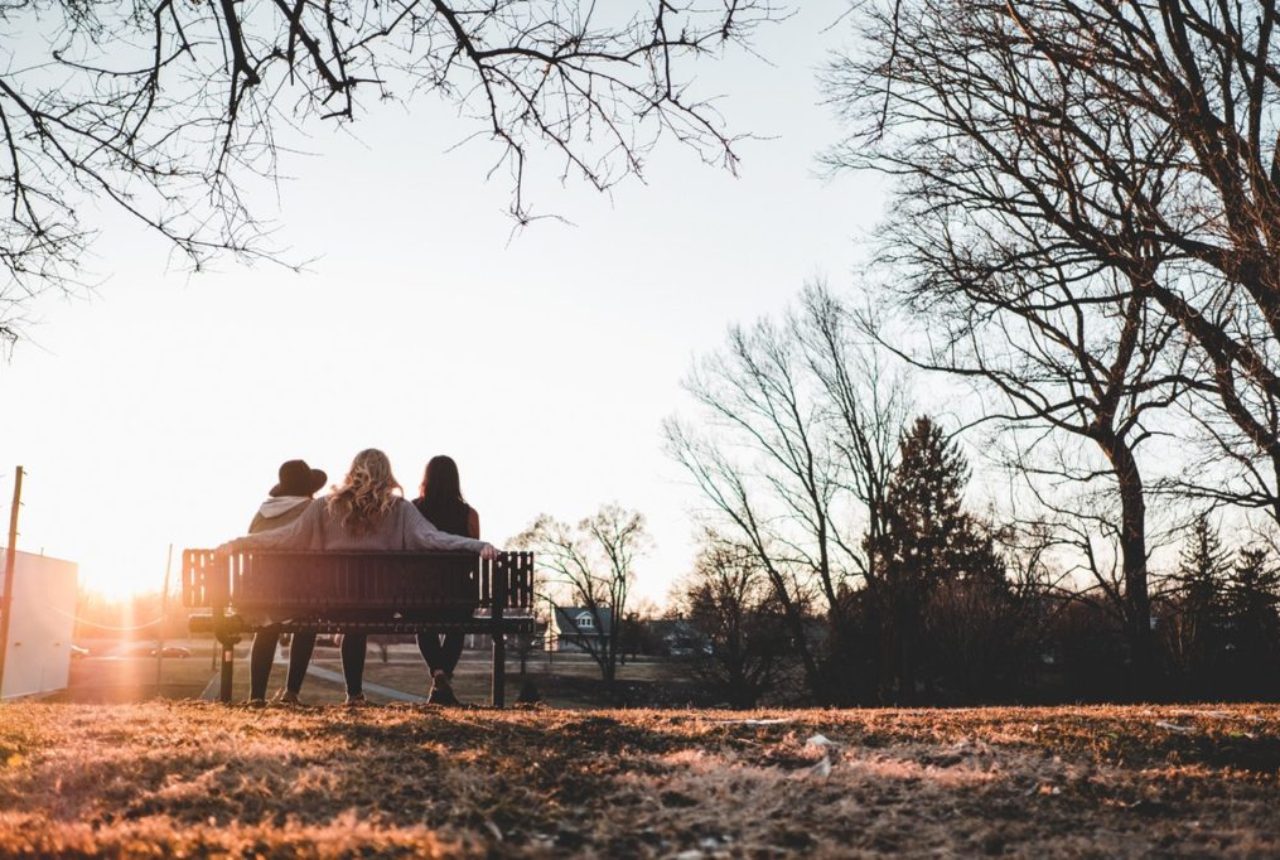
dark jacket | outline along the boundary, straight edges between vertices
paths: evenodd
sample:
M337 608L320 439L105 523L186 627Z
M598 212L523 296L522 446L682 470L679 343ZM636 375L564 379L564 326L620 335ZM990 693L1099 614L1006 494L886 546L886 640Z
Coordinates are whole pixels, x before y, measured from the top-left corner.
M472 508L464 502L447 512L435 511L430 511L426 499L421 497L412 501L414 506L420 514L440 530L451 534L471 537L471 525L474 512Z

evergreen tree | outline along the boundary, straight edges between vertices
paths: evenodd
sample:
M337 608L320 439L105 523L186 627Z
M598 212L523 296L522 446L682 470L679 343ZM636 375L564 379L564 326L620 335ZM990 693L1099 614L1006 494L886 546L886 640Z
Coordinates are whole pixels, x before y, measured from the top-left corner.
M1277 676L1280 672L1280 570L1271 562L1265 549L1257 547L1245 547L1240 549L1227 586L1226 613L1233 653L1233 676L1238 679L1235 692L1251 696L1273 696L1277 689Z
M1196 693L1203 694L1216 684L1214 673L1224 650L1227 609L1227 588L1229 561L1218 534L1206 514L1200 514L1192 524L1191 533L1182 550L1179 567L1173 578L1175 585L1173 594L1176 609L1170 644L1173 658Z
M886 491L886 529L874 548L882 562L882 579L873 586L882 607L888 672L896 682L898 701L913 703L918 672L925 653L923 638L924 612L930 598L942 584L957 584L1000 591L1004 589L1004 569L982 524L963 509L963 493L971 472L966 460L956 445L946 440L940 427L928 417L919 417L900 442L900 460Z

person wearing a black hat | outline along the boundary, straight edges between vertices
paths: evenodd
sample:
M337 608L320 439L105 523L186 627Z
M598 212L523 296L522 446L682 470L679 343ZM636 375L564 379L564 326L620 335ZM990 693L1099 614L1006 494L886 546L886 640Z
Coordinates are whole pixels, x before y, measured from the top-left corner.
M249 534L282 528L297 520L312 502L315 493L324 487L328 477L324 471L310 468L304 460L290 460L281 465L278 472L279 481L269 492L269 496L256 513L249 528ZM264 704L270 673L281 632L274 624L255 633L250 659L251 677L250 704ZM299 632L292 634L286 686L279 696L281 702L295 705L317 639L315 632Z

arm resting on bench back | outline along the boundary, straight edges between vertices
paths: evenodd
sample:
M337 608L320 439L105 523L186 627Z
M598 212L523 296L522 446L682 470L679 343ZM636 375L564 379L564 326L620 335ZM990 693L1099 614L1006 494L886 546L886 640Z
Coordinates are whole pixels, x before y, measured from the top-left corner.
M288 526L237 538L219 548L230 551L258 550L405 550L482 552L490 546L485 542L441 531L422 516L410 502L400 499L384 521L366 535L347 534L329 513L326 497L313 502L300 517Z
M311 503L300 517L289 524L280 528L259 532L234 539L218 548L232 551L239 551L253 549L322 549L324 544L322 519L324 515L324 499Z

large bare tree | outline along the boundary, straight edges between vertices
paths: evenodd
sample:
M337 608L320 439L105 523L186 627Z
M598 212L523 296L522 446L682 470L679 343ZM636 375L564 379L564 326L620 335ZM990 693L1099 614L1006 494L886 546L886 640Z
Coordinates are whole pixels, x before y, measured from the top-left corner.
M1156 432L1193 433L1190 424L1169 419L1171 405L1193 418L1214 450L1202 474L1184 472L1166 483L1242 504L1275 503L1276 425L1266 302L1266 274L1254 270L1269 204L1238 201L1235 183L1267 182L1245 158L1223 158L1222 140L1252 135L1250 158L1275 153L1274 93L1265 69L1224 61L1244 41L1266 50L1269 11L1250 5L1185 2L1092 2L964 3L951 0L903 0L871 6L864 21L871 52L835 63L828 76L829 91L853 127L851 137L829 156L836 166L877 169L897 177L892 214L883 236L884 257L903 277L897 288L904 307L936 328L914 360L982 382L1004 398L996 418L1028 440L1059 445L1064 434L1095 447L1105 467L1057 460L1051 475L1085 485L1105 480L1116 496L1122 581L1117 589L1090 552L1083 565L1123 618L1139 678L1151 678L1147 521L1148 486L1137 449ZM1262 233L1244 240L1226 226L1234 216ZM1044 478L1043 466L1020 459L1024 473ZM1247 103L1253 105L1249 119L1235 113Z
M1027 2L968 2L964 0L885 0L862 9L866 50L835 65L829 78L832 96L848 113L855 129L834 160L895 173L911 196L921 191L940 206L1017 223L1013 237L1050 244L1054 259L1107 268L1175 322L1196 351L1198 372L1189 400L1240 492L1224 500L1280 511L1280 427L1275 406L1280 387L1275 340L1280 331L1280 163L1277 159L1280 80L1275 51L1275 3L1207 0L1031 0ZM1005 234L996 241L1006 247L1005 262L1018 265L1022 243ZM1206 486L1222 485L1216 472Z
M853 589L881 575L875 542L864 546L862 534L883 532L885 492L897 453L898 438L910 408L904 381L886 362L886 356L860 342L849 308L824 287L814 286L804 291L800 306L780 323L765 319L748 328L734 327L724 348L700 361L685 384L699 408L694 419L671 419L665 427L669 451L693 479L707 505L704 515L738 546L748 548L772 585L812 692L822 698L831 692L823 662L810 640L808 621L815 609L842 635Z
M0 231L0 257L9 278L0 285L0 335L12 341L32 296L49 288L76 290L95 225L80 212L98 204L107 216L122 213L156 231L196 267L221 250L248 258L276 255L245 200L243 180L254 175L276 177L278 132L321 122L351 123L377 101L435 95L458 108L460 139L478 136L496 142L494 169L509 171L513 190L511 212L522 223L534 213L524 193L526 161L536 155L559 157L564 174L602 190L643 169L646 154L664 137L686 145L707 161L735 167L737 138L727 130L709 97L691 87L694 62L731 44L748 42L758 24L775 16L770 0L642 0L605 4L579 0L209 0L14 0L0 8L6 34L0 78L0 192L9 200L8 217Z
M908 276L899 282L896 294L911 328L894 332L897 343L917 343L914 349L884 344L917 366L955 376L975 384L981 419L996 437L1005 437L1005 466L1030 483L1041 504L1063 514L1069 505L1060 491L1050 500L1051 486L1082 498L1076 514L1089 519L1101 496L1115 499L1111 518L1091 523L1095 539L1115 539L1121 552L1122 585L1114 590L1108 575L1093 577L1128 635L1138 677L1151 678L1152 652L1148 579L1148 489L1138 452L1146 441L1171 426L1165 410L1195 384L1186 373L1186 353L1176 337L1176 324L1128 281L1117 279L1114 272L1042 258L1023 245L1017 263L1008 261L1009 242L992 251L986 243L956 244L948 219L961 217L945 208L932 206L935 216L900 223L893 234ZM952 241L936 241L950 232Z

